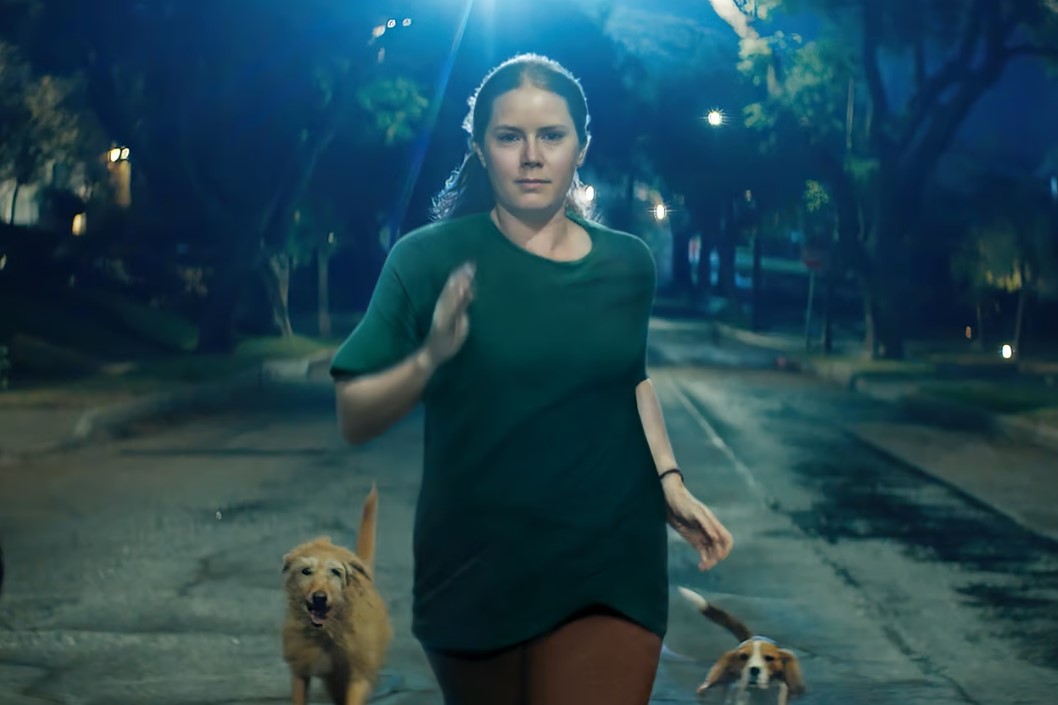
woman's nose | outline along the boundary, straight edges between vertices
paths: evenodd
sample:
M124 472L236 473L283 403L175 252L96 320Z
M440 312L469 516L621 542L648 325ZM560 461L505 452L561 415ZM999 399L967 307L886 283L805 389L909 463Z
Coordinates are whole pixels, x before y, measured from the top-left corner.
M539 164L539 159L538 148L534 140L525 140L525 147L523 155L523 163L527 165L535 164Z

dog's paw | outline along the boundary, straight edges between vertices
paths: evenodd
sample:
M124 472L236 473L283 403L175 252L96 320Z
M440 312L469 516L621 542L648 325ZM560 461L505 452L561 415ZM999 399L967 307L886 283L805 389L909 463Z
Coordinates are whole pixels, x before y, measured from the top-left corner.
M711 684L707 682L705 682L698 687L696 691L696 695L701 695L705 693L709 689Z

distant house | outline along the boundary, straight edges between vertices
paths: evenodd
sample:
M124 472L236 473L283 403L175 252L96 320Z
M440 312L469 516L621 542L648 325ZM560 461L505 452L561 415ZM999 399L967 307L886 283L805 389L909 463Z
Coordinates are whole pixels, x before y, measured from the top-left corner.
M16 186L14 179L0 181L0 222L11 225L56 230L68 230L75 235L82 235L87 228L86 210L96 185L90 177L89 165L82 163L72 165L57 161L50 164L46 170L47 178L31 183ZM100 156L108 168L115 205L126 207L131 203L129 188L131 169L127 149L114 148ZM12 199L16 202L12 210Z

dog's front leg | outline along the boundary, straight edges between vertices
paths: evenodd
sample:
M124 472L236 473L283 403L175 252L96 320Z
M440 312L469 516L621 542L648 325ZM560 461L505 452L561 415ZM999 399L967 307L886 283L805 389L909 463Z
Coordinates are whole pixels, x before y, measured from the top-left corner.
M372 685L368 680L354 678L350 682L347 689L347 693L345 701L345 705L363 705L367 702L372 690Z
M783 681L779 681L779 694L777 700L777 705L787 705L789 686Z
M308 694L310 682L310 678L301 676L295 674L292 679L292 693L294 705L307 705L308 701Z

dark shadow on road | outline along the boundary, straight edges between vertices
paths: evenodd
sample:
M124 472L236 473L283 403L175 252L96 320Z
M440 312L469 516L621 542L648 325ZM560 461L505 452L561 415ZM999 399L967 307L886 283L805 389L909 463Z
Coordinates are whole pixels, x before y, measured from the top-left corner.
M887 455L833 427L839 419L826 420L803 414L785 405L780 418L770 419L757 432L779 437L774 440L790 451L790 468L797 482L811 490L812 504L805 510L783 510L804 533L832 544L882 541L893 544L918 563L947 562L966 573L966 582L953 589L953 598L979 610L995 627L995 633L1022 645L1024 660L1050 670L1058 660L1058 543L1026 530L1011 519L916 468ZM728 442L740 449L754 442L696 400L691 401ZM832 431L815 434L796 431L814 424Z
M1005 636L1024 643L1024 659L1042 667L1051 669L1058 658L1058 545L1021 528L1017 523L940 482L921 474L919 470L879 454L872 448L847 436L845 445L828 442L824 448L807 441L787 440L807 451L811 460L795 464L792 469L821 498L809 510L788 513L802 531L832 543L847 541L880 540L898 543L906 554L921 562L939 561L956 565L969 571L990 576L987 581L969 582L955 589L966 601L1000 623Z
M175 447L171 448L127 449L121 451L121 455L130 456L194 457L198 456L211 457L293 457L320 456L334 453L334 449L324 448L296 448L266 449L249 447L209 448L196 448Z

